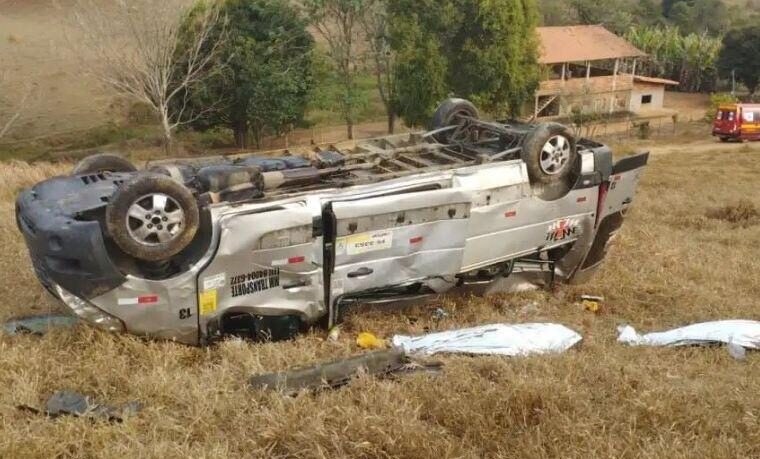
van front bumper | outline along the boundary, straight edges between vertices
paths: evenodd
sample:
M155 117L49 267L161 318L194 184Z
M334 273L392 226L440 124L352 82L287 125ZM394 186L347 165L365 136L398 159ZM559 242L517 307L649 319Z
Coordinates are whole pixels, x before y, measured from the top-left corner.
M91 303L67 291L58 284L53 284L53 289L58 297L76 316L98 328L108 332L119 333L126 331L126 327L120 319L108 314L95 306Z

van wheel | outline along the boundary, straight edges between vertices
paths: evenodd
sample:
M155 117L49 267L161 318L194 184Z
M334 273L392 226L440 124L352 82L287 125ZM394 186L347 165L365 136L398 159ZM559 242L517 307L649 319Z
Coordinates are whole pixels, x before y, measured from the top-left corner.
M536 126L526 137L523 142L521 158L526 165L531 182L541 198L547 200L557 199L568 192L577 178L578 155L574 136L567 127L557 123L543 123Z
M106 172L118 173L121 172L134 172L138 170L130 161L119 155L104 153L89 156L79 161L72 170L72 175L96 174Z
M166 260L179 253L191 243L197 232L199 224L199 212L197 203L191 192L184 186L169 177L156 174L140 174L120 187L113 196L106 209L106 224L111 238L126 253L140 260L153 262Z
M448 144L467 140L469 134L466 128L468 123L467 118L479 119L479 113L477 109L471 102L464 99L450 98L445 101L439 106L434 115L432 127L434 131L451 126L457 126L457 128L442 132L434 135L435 140L443 144Z
M727 143L729 140L729 138L724 136L722 136L720 137L719 138L722 143Z

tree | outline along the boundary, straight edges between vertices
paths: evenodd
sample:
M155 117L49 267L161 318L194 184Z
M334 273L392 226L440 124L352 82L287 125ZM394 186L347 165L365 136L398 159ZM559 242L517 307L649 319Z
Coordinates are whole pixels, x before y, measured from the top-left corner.
M348 139L353 139L353 131L356 121L358 108L361 102L356 84L356 75L361 58L360 21L369 4L369 0L304 0L303 4L317 31L327 43L328 49L328 54L341 85L342 93L339 102L340 109L346 124Z
M370 0L360 20L369 49L372 71L375 76L380 96L386 111L388 126L388 133L394 133L397 110L394 103L397 99L395 79L396 63L396 54L390 46L389 18L387 7L388 0Z
M668 16L672 23L677 26L683 31L687 33L702 33L707 32L711 34L720 34L728 25L728 9L722 0L687 0L674 3L669 12Z
M717 70L716 63L721 46L721 39L708 36L705 32L698 34L694 33L683 35L678 27L632 27L626 36L631 43L648 54L649 58L641 63L640 72L654 76L664 76L681 82L679 88L685 91L708 91L714 89L715 78Z
M669 18L670 18L672 10L676 4L685 2L687 0L663 0L662 3L662 12L664 17Z
M394 105L408 126L426 126L437 104L448 95L449 90L446 78L448 64L441 51L439 43L434 34L424 32L415 15L394 17L391 42L397 56L396 66L394 71L396 87Z
M463 95L493 115L516 115L526 101L532 100L540 79L538 61L538 40L535 34L538 16L534 0L460 0L455 3L464 20L457 24L456 31L445 44L448 63L448 82L453 93Z
M440 100L450 94L470 99L494 115L517 114L526 100L531 99L539 81L538 53L535 32L537 13L533 0L396 0L389 5L391 46L397 54L396 74L397 108L409 125L420 125L425 123Z
M296 9L283 0L226 0L221 12L227 19L226 38L212 63L223 70L190 91L190 104L205 114L193 121L192 126L198 129L207 129L222 125L233 130L237 146L243 148L249 147L249 134L253 133L257 148L265 132L281 134L296 125L302 125L309 95L313 85L312 60L314 41L307 29L307 23ZM204 110L211 106L214 110Z
M577 16L582 24L600 24L617 33L625 33L629 27L633 24L634 20L631 10L633 3L626 0L569 0L569 4L575 11Z
M666 22L661 10L662 8L660 4L657 0L641 0L638 2L634 2L632 6L632 15L634 19L634 22L640 26L663 26Z
M172 149L173 133L177 127L202 115L202 113L188 113L188 90L200 84L216 70L211 64L221 45L223 34L218 32L225 27L217 4L202 2L194 7L187 7L187 0L111 0L107 2L92 0L78 0L74 14L75 22L81 32L87 56L93 56L85 68L103 84L118 95L149 106L160 122L164 136L164 146L167 153ZM182 33L187 24L184 19L193 11L192 35Z
M578 24L580 21L577 15L577 11L571 6L567 0L537 0L538 9L540 13L540 23L545 26L558 26Z
M749 27L730 31L723 39L723 47L718 60L718 67L723 76L728 77L734 72L736 79L740 81L746 86L752 98L760 85L760 49L760 26L756 25Z

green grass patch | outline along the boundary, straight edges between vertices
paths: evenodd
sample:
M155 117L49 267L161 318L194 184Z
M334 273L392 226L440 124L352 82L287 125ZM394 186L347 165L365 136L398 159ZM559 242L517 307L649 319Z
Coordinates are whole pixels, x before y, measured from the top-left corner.
M100 126L84 131L53 135L48 137L28 140L0 143L0 161L14 159L33 161L67 158L80 158L101 149L127 152L152 147L160 147L163 139L160 127L150 121L150 117L146 110L138 104L128 115L126 123L109 122ZM307 110L305 127L322 126L340 126L346 124L340 108L340 101L344 94L341 84L330 72L323 72L317 78L318 82L310 105ZM385 120L386 113L378 91L375 77L368 73L358 74L356 81L356 90L353 96L356 103L355 120L357 124ZM207 150L234 147L234 137L230 129L218 128L202 132L189 129L177 131L175 139L189 150L201 152Z
M340 102L344 94L343 89L339 81L331 76L325 76L320 79L315 90L313 99L307 111L306 120L310 126L335 126L344 124L345 120L340 108ZM385 119L385 109L379 94L375 77L370 74L359 74L356 80L356 90L353 96L356 104L356 123L372 121L377 121Z

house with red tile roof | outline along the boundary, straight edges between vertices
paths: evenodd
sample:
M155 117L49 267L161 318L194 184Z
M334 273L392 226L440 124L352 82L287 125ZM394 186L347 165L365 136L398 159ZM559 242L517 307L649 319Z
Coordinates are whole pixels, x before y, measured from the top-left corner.
M536 92L532 105L525 108L524 113L533 119L547 119L567 117L576 112L599 114L610 114L618 112L642 113L651 110L662 109L666 86L679 85L677 81L636 75L637 64L648 56L629 42L599 25L539 27L537 31L540 49L539 63L544 67L545 77Z

